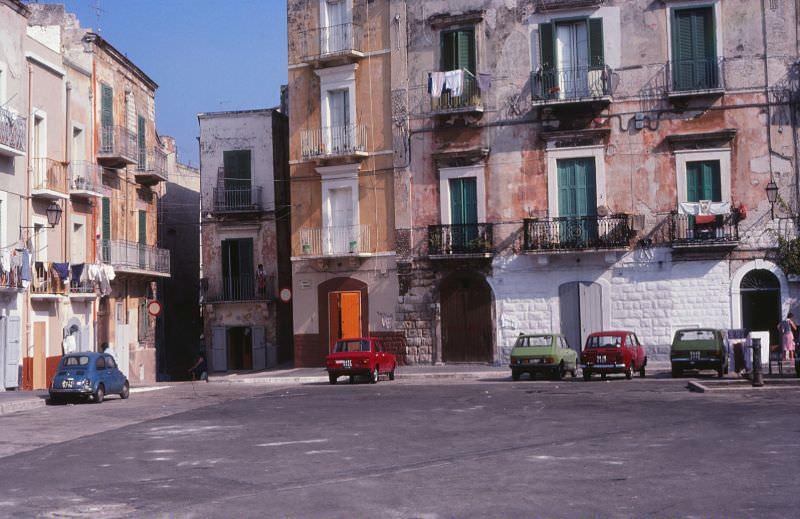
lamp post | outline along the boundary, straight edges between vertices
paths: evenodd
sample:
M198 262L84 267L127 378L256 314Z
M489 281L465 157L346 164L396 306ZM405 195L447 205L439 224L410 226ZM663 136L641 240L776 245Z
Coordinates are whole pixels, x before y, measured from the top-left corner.
M765 188L768 200L771 206L771 219L774 219L774 206L777 200L778 192L778 187L772 178Z

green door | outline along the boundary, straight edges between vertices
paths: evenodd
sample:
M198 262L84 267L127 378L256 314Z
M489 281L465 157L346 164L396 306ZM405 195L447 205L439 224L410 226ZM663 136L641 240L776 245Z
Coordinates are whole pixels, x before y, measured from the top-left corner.
M596 178L594 158L575 158L557 160L558 184L558 215L557 232L562 246L568 245L578 247L591 245L597 238L597 217Z
M675 10L673 16L673 88L678 91L706 89L718 87L718 71L716 61L716 48L713 9L709 7Z
M450 197L451 225L450 241L452 252L470 252L478 236L477 193L477 179L474 177L449 179Z
M147 217L146 211L142 210L138 210L138 232L139 254L139 264L140 268L144 269L146 265L147 231L146 233Z

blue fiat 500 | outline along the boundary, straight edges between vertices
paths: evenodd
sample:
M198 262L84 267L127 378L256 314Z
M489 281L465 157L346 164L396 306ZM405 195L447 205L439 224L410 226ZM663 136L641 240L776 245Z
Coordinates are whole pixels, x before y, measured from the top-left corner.
M71 397L89 398L96 403L101 403L107 394L119 394L122 399L128 399L130 392L129 382L123 373L119 370L113 357L109 355L95 352L82 352L64 355L59 363L58 370L52 381L49 393L51 403L60 403Z

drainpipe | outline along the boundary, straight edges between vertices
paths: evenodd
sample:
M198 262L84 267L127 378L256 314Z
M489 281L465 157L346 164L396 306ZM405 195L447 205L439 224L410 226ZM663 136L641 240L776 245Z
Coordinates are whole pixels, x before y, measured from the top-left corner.
M763 73L764 77L764 92L766 104L767 120L766 127L769 163L770 175L770 180L774 182L774 174L772 164L772 156L773 152L772 145L771 118L771 111L769 87L768 58L768 45L767 34L766 13L765 0L760 0L762 19L762 35L764 54L763 59L764 69Z
M798 161L800 158L800 153L798 152L797 135L798 128L797 125L797 116L796 111L798 107L797 92L790 92L791 97L791 101L789 105L790 111L792 130L793 151L795 182L795 214L800 213L800 165ZM795 55L795 67L800 66L797 60L800 55L800 34L798 34L798 24L800 20L797 15L800 10L800 0L795 0L795 40L796 44Z
M71 142L71 97L72 85L70 81L66 81L66 101L64 161L66 165L64 184L65 192L69 194L69 182L72 151L70 146ZM68 238L69 223L71 219L72 208L71 199L64 200L64 218L61 223L62 227L62 232L64 259L65 262L71 260L71 250L69 250L70 244Z
M28 62L28 92L27 113L28 117L27 134L28 144L27 165L25 179L25 196L24 200L25 206L25 227L31 227L31 186L30 186L33 164L31 145L33 133L32 91L33 73L33 67ZM25 298L25 332L27 339L25 357L31 358L31 370L32 372L33 357L32 353L33 347L33 332L31 320L32 307L30 297L30 292L28 291ZM22 228L18 236L22 239L28 237L29 228L23 235ZM29 381L32 388L34 385L33 378ZM27 247L27 238L23 246Z

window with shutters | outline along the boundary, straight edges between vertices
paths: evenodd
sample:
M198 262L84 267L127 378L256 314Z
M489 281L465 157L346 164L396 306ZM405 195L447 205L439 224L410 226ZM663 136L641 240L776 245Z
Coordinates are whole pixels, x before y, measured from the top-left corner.
M346 254L350 252L357 252L362 245L361 241L359 221L359 190L356 166L352 178L323 179L323 224L321 242L323 253L328 255L335 254Z
M101 152L106 154L114 152L114 132L113 128L114 124L113 107L113 89L109 86L105 84L101 84Z
M455 30L443 31L441 37L441 69L443 72L456 70L466 70L474 75L476 71L476 59L475 32L473 28L464 28Z
M716 89L721 87L721 79L717 53L717 46L716 27L713 7L697 7L685 9L674 9L671 14L670 22L672 27L670 72L671 76L670 86L673 91L683 91Z
M539 53L539 65L534 84L535 96L548 99L573 99L609 95L609 78L606 69L602 18L575 19L557 20L539 25L538 35Z
M223 240L221 244L222 254L222 278L223 300L229 301L238 300L248 300L253 299L256 293L255 286L253 248L253 238L248 238Z
M675 152L678 207L671 226L672 237L674 241L722 240L726 241L738 239L735 219L731 214L731 150L723 148L704 150L680 150Z
M138 116L137 121L137 134L138 156L138 171L146 171L148 168L147 160L146 137L146 119L142 116Z

